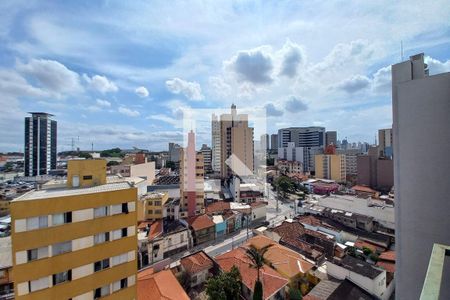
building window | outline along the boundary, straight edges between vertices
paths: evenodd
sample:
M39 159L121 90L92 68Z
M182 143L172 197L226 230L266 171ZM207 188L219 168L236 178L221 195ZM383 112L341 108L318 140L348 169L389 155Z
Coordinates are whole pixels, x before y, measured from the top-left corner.
M34 260L43 258L48 257L48 247L40 247L42 248L38 248L27 250L27 255L28 261L32 261Z
M100 207L94 208L94 218L103 217L108 215L108 207L106 206L102 206L104 207Z
M114 266L128 262L128 253L123 253L125 254L118 255L111 258L112 262L113 267Z
M67 271L55 274L53 274L53 285L56 285L67 281L71 281L71 270L69 270Z
M29 281L29 291L32 292L44 289L49 287L49 281L48 277L43 277L37 280Z
M160 209L156 209L158 210L155 210L155 214L161 214L161 210Z
M148 210L148 214L153 214L153 210Z
M110 294L110 286L108 285L106 285L100 288L97 288L94 292L94 299L98 299L102 297L104 297Z
M46 216L38 216L40 217L35 217L27 218L26 222L27 224L27 230L32 230L37 229L44 228L48 227L48 217Z
M122 289L128 287L128 282L127 278L123 278L125 279L121 279L120 282L120 288Z
M109 263L109 258L99 261L95 262L94 265L94 272L97 272L107 268L109 268L110 264Z
M105 232L105 233L96 234L94 237L94 244L98 244L103 243L109 241L109 232Z
M121 231L121 237L124 238L122 237L127 237L127 228L122 228Z
M92 175L85 175L84 177L83 175L83 180L92 180Z
M148 205L151 206L153 206L153 201L148 201Z
M128 210L128 203L122 203L122 213L128 214L126 213L130 212Z
M68 241L66 242L58 243L53 245L52 248L52 256L57 255L65 253L72 251L72 241Z
M161 206L161 201L154 201L154 205L157 206Z
M55 225L60 225L70 223L72 222L72 212L68 212L64 213L56 214L52 215L52 225L57 226Z

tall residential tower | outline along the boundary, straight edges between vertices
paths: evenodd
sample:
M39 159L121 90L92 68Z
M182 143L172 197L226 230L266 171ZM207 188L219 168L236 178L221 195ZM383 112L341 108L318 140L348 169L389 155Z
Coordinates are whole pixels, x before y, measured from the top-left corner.
M25 117L25 161L24 168L25 176L35 176L48 174L50 170L56 168L57 154L57 122L50 118L54 115L42 112L31 112L31 117Z

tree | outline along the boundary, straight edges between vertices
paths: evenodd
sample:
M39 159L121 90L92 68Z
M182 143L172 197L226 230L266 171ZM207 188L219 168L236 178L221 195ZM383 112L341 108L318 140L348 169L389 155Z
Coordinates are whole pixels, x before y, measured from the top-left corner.
M253 300L262 300L263 298L263 288L262 284L259 280L255 282L254 290L253 295Z
M107 164L107 166L113 166L121 164L120 163L116 161L109 161Z
M78 156L82 158L88 159L92 159L93 158L91 154L87 152L79 152Z
M276 179L275 184L276 189L283 194L283 197L286 197L287 193L293 192L294 190L294 184L292 180L289 177L285 176L281 176Z
M176 169L176 165L175 162L171 161L166 161L165 166L167 168L169 168L173 170Z
M301 300L302 298L302 294L300 290L299 289L290 287L289 290L289 299L294 300Z
M363 251L364 255L369 256L371 253L372 255L372 250L370 248L364 247L363 246Z
M206 286L206 293L209 299L214 300L236 300L240 298L241 288L241 277L238 267L233 266L229 272L224 272L216 276L212 277L207 281Z
M272 244L267 245L258 249L254 244L250 244L248 248L245 249L247 257L251 260L251 266L257 270L257 280L255 283L254 294L253 298L254 300L258 299L262 299L263 295L262 290L263 289L262 284L260 280L260 269L266 264L271 264L265 257L266 253L272 245Z

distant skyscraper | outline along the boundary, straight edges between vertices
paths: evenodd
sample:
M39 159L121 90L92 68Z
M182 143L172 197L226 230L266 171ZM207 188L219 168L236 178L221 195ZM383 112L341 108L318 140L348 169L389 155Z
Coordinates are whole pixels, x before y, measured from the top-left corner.
M449 176L450 156L448 152L450 148L450 127L449 123L450 101L450 72L429 76L423 54L418 54L405 61L392 66L393 137L394 147L395 215L396 252L395 291L397 299L419 299L425 279L432 281L432 294L422 295L421 299L450 299L449 269L448 258L442 254L440 262L435 262L433 267L435 271L431 276L426 276L434 244L450 245L450 203L449 199L450 191ZM439 273L439 263L443 265L443 273Z
M325 127L292 127L278 130L278 140L279 148L287 147L289 142L294 142L296 147L303 147L304 151L304 171L314 171L315 167L315 160L314 155L322 152L325 145Z
M378 130L378 137L379 153L380 157L392 158L393 151L392 146L393 144L392 129L382 129Z
M261 151L268 151L270 147L269 142L270 142L268 134L263 134L262 136L261 134L260 143L261 143L260 148Z
M212 153L211 162L213 171L216 172L220 172L221 168L221 133L220 122L218 118L219 117L214 114L212 114L212 122L211 126L212 130L212 139L211 143Z
M202 152L204 161L204 166L205 172L211 172L212 170L212 151L210 147L209 148L207 144L203 144L201 150L200 148L200 152Z
M288 144L287 142L287 147L283 147L278 149L278 159L280 160L295 161L300 162L303 166L304 160L304 151L303 147L296 147L294 142L289 142Z
M331 144L336 146L337 144L337 132L335 131L327 131L325 135L326 135L326 140L325 144L326 146L331 145Z
M52 169L56 169L57 153L57 122L50 119L53 115L41 112L32 112L30 117L25 117L25 163L24 168L25 176L30 176L45 175Z
M338 182L346 182L346 158L344 154L319 154L315 156L315 170L317 178L329 179L334 180Z
M188 132L188 140L187 147L181 149L180 170L180 192L181 202L180 213L182 217L187 217L194 216L203 212L204 210L204 161L202 152L197 152L195 149L195 135L193 131Z
M242 164L238 163L238 164L244 166L248 172L253 172L254 166L253 128L248 127L248 114L237 114L236 107L233 103L231 107L231 114L223 114L220 116L221 140L221 178L229 178L233 173L226 163L227 159L232 156L242 162Z
M278 134L271 134L271 150L277 150L278 148Z

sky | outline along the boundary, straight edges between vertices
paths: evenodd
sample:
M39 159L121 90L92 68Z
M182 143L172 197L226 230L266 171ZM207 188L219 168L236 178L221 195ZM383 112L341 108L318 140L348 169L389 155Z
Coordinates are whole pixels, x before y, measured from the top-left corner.
M183 113L186 109L217 110L228 109L232 103L243 109L264 109L267 116L266 127L269 134L288 126L324 126L328 130L337 130L339 139L373 142L378 129L392 127L390 66L402 60L401 44L403 44L403 59L424 51L431 75L450 71L450 6L447 1L262 1L16 1L0 1L0 151L24 151L24 119L29 111L42 111L54 114L58 124L58 151L71 150L73 138L76 147L99 150L114 147L128 149L135 147L153 150L166 150L168 141L180 142L183 138ZM208 130L197 141L210 143Z

